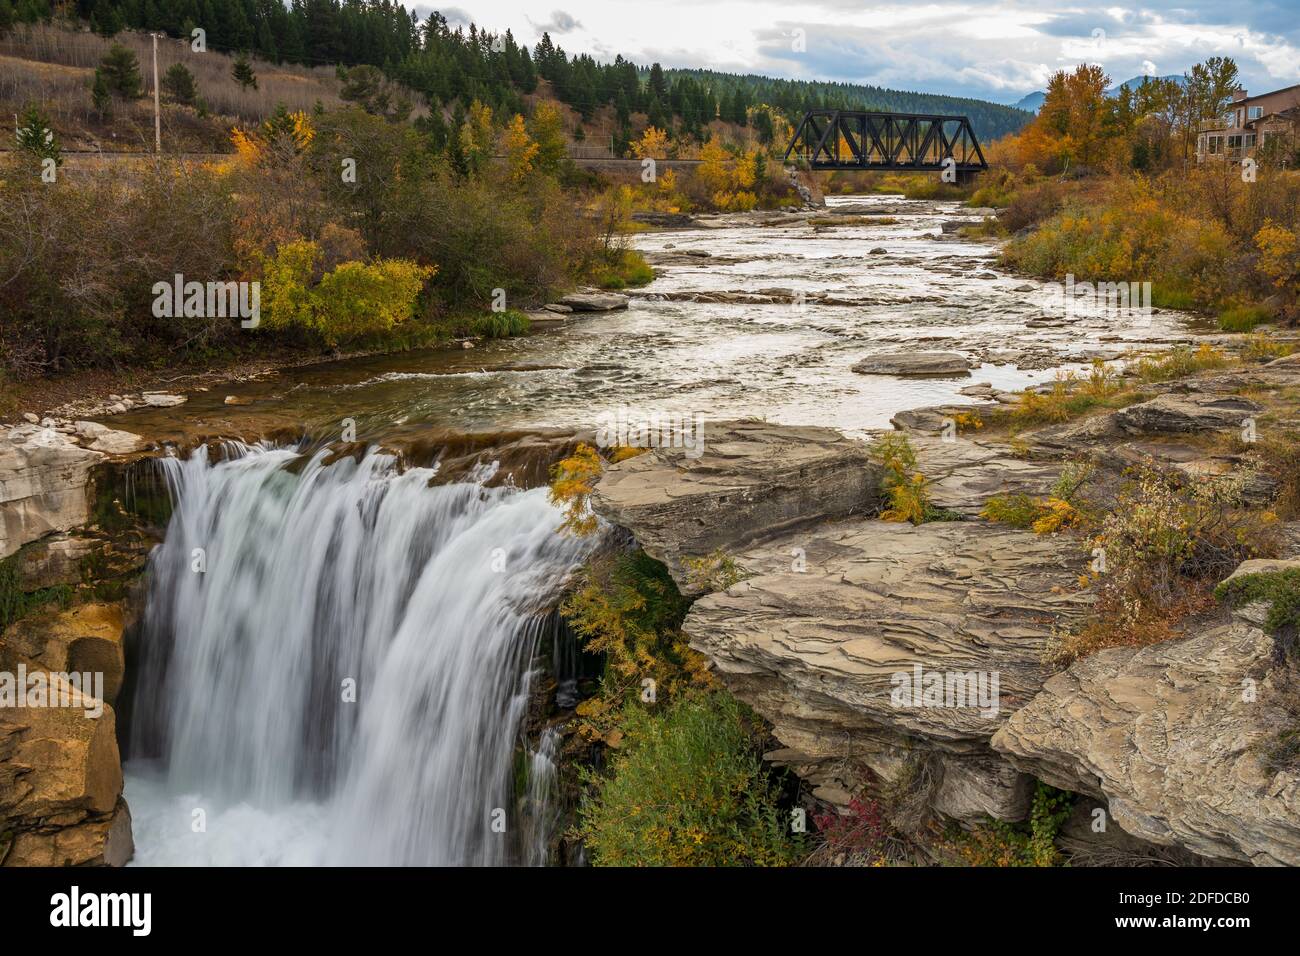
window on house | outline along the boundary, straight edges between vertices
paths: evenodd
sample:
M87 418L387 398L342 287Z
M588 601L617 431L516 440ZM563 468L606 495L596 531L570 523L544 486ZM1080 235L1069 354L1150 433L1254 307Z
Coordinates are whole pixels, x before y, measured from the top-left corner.
M1249 119L1257 119L1263 116L1263 107L1251 107L1249 110Z
M1243 143L1243 135L1230 135L1227 139L1227 145L1230 150L1242 148Z
M1209 154L1214 155L1221 153L1223 136L1213 136L1213 135L1209 137L1208 136Z
M1256 135L1252 133L1244 135L1244 147L1249 148L1256 146Z

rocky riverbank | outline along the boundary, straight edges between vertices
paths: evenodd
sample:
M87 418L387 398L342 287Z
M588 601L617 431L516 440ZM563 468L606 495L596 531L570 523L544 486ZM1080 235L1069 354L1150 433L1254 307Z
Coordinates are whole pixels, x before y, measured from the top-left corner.
M1208 449L1207 439L1240 429L1242 419L1265 409L1241 392L1279 396L1293 412L1300 362L1288 357L1260 366L1168 381L1157 396L1122 409L1020 436L1020 448L992 439L914 437L918 470L935 478L933 503L960 518L917 525L880 520L883 474L865 446L829 431L740 422L716 425L707 435L702 457L662 448L607 468L591 496L594 511L630 532L670 569L683 591L699 590L700 577L687 569L726 554L744 578L695 600L683 629L730 689L770 722L782 748L767 755L807 779L816 798L843 807L864 788L900 781L922 790L929 815L966 824L1025 820L1035 779L1083 796L1114 828L1076 828L1095 857L1138 862L1300 864L1300 774L1267 767L1260 743L1294 725L1279 647L1286 637L1265 630L1259 604L1209 613L1178 639L1146 647L1105 649L1061 669L1048 663L1053 636L1079 626L1093 598L1081 582L1092 562L1088 540L1069 534L1035 534L975 517L993 495L1046 494L1067 462L1085 457L1097 470L1098 507L1105 509L1126 468L1140 460L1190 476L1245 471L1243 456ZM993 699L932 706L899 693L899 678L925 675L997 675ZM1298 568L1295 525L1288 525L1287 566Z

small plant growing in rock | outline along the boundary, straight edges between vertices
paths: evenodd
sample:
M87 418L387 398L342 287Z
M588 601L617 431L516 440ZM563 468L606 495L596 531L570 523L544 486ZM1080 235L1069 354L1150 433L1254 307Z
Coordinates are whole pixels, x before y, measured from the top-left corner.
M1202 371L1223 369L1232 364L1232 358L1222 350L1207 343L1203 343L1195 349L1185 346L1179 346L1160 356L1143 357L1136 363L1135 372L1144 382L1163 382L1190 376Z
M589 507L589 498L596 481L603 472L604 462L595 447L586 443L579 443L573 454L555 464L551 470L549 489L549 501L564 511L564 520L557 530L562 532L568 531L580 536L588 536L598 529L599 520ZM643 453L649 449L621 446L613 449L610 455L610 463L616 463Z
M927 479L918 471L915 452L907 436L900 432L885 432L872 445L872 457L885 468L882 481L888 500L888 507L881 512L880 518L887 521L908 522L914 525L936 520L949 520L953 515L931 504Z
M1104 551L1107 569L1089 580L1098 587L1094 613L1079 632L1065 636L1049 656L1059 666L1108 646L1147 646L1175 637L1180 621L1213 606L1212 587L1248 558L1273 556L1278 550L1277 521L1273 514L1246 509L1241 496L1251 477L1247 474L1190 482L1177 474L1148 466L1123 490L1091 545Z
M1300 627L1300 568L1289 568L1278 571L1247 574L1225 580L1216 587L1214 594L1219 601L1238 606L1259 602L1268 604L1270 609L1265 625L1271 631Z
M735 558L720 548L702 557L684 559L683 564L687 570L687 579L692 588L706 593L725 590L748 575L736 562Z
M940 848L953 854L962 865L980 867L1053 867L1061 864L1061 856L1055 842L1060 829L1072 812L1075 794L1060 790L1039 782L1033 799L1029 821L1023 825L991 820L969 831L951 830Z
M863 857L870 864L881 860L884 850L892 835L885 811L879 802L860 795L852 798L849 804L847 814L831 811L813 816L814 823L826 843L827 850L832 854Z
M1078 492L1091 475L1092 467L1086 464L1072 463L1066 466L1048 496L1041 498L1023 494L993 496L987 502L980 515L988 520L1008 524L1014 527L1033 530L1037 534L1050 534L1066 529L1087 526L1092 519Z

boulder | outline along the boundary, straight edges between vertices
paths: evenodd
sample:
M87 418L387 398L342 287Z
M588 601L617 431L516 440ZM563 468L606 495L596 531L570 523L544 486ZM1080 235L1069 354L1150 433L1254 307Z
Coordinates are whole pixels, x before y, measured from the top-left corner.
M116 603L79 605L62 611L30 615L14 623L0 638L0 667L12 673L20 662L32 668L58 672L103 674L103 698L110 703L115 701L124 679L125 661L123 638L125 627L123 607Z
M80 823L67 827L52 826L20 831L15 835L7 854L0 846L0 865L54 867L77 866L124 866L134 854L130 812L124 799L119 799L116 806L110 813L89 816Z
M184 403L188 400L186 396L165 393L153 392L147 392L142 395L142 403L147 406L158 408L173 407Z
M57 675L46 675L50 686L57 691L50 706L0 707L0 819L8 818L10 827L23 830L34 824L48 825L51 818L64 825L73 825L89 815L113 812L121 793L123 780L115 731L113 708L80 691Z
M26 425L11 429L0 441L0 559L7 557L24 545L51 533L69 531L87 522L90 516L89 487L92 470L104 457L101 453L80 447L68 436L55 430Z
M692 459L684 448L658 448L608 467L595 486L590 502L597 515L632 532L646 552L667 565L681 589L696 593L681 559L707 555L719 549L730 552L796 527L839 516L874 513L880 502L880 468L871 460L866 446L829 429L813 426L778 426L754 421L705 423L702 454Z
M559 304L566 306L577 312L601 312L628 308L629 297L620 293L597 292L576 292L565 296L559 300Z
M905 376L967 376L972 363L959 353L936 351L908 352L882 353L869 356L852 366L852 371L862 374L871 374Z
M1229 621L1189 637L1144 648L1113 648L1093 654L1051 678L1028 705L1015 712L993 738L993 747L1019 768L1053 785L1093 796L1108 805L1110 818L1129 834L1155 844L1180 847L1213 859L1261 864L1300 865L1300 774L1266 769L1259 745L1295 725L1294 703L1288 700L1285 668L1276 664L1274 641L1252 621L1249 607Z
M1194 393L1186 395L1167 394L1130 406L1114 413L1115 422L1125 431L1134 434L1199 432L1208 430L1241 429L1247 420L1263 411L1261 404L1239 396Z
M108 433L100 436L90 442L87 447L94 451L100 452L110 455L126 455L142 450L146 444L138 435L121 430L113 430Z
M122 455L129 454L142 450L146 445L145 440L136 434L122 430L113 429L95 422L79 421L74 424L74 429L77 435L87 441L87 446L92 450L111 455Z
M972 404L947 404L936 406L927 406L898 412L890 419L890 423L897 429L916 435L939 435L947 428L951 428L953 420L959 415L978 415L981 411L985 411L991 406Z
M76 585L82 582L82 561L103 547L102 541L61 533L47 536L23 547L13 559L16 563L18 589L29 592L61 585Z

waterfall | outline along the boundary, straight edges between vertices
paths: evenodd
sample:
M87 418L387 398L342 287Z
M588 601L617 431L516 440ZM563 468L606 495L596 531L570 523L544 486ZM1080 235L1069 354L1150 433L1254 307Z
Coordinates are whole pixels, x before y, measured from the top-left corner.
M548 727L542 733L536 750L529 751L528 782L523 818L526 822L524 848L524 863L533 866L544 866L548 861L550 837L559 821L559 807L556 800L559 749L562 736L555 727Z
M151 557L132 721L131 756L153 757L156 769L138 783L147 819L137 843L148 860L147 839L176 840L179 848L154 858L184 860L184 846L201 845L204 858L244 862L223 840L249 837L212 831L255 816L258 828L275 830L280 815L312 833L309 861L301 846L291 848L296 863L498 865L533 861L536 834L514 817L513 763L529 689L530 665L546 615L562 582L585 556L589 543L556 533L560 518L543 489L488 488L476 481L432 486L433 469L400 467L396 458L372 451L330 463L325 450L306 460L294 450L231 445L215 464L205 448L161 462L176 505L164 540ZM206 840L188 840L195 810L205 810ZM284 862L285 857L261 851L259 862Z

